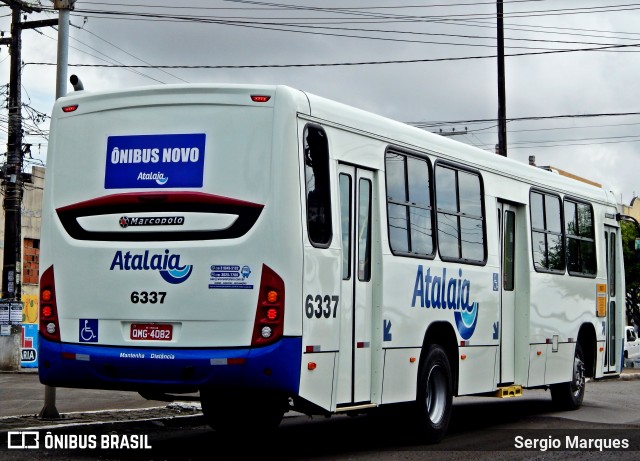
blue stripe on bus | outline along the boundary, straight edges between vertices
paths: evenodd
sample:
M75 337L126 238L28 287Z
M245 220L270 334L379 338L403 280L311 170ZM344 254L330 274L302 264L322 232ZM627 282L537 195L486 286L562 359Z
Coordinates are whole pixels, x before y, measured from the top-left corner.
M155 390L159 392L194 392L205 386L227 386L277 390L297 395L299 389L302 340L298 337L284 338L273 345L257 348L211 349L191 349L128 347L116 347L52 342L40 336L39 341L39 377L42 384L54 387L89 388L123 390ZM245 359L243 364L223 364L226 360L238 359Z

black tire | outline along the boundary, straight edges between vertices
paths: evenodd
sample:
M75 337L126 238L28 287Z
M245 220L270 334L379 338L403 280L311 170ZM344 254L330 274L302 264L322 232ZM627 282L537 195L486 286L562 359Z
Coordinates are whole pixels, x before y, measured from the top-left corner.
M420 438L427 443L438 443L443 439L447 431L452 409L452 375L450 363L447 354L441 346L433 344L426 348L424 359L422 360L419 372L417 394L417 417Z
M572 376L572 380L569 382L557 384L551 386L551 395L553 403L559 408L565 410L574 410L579 408L582 404L584 397L586 384L585 375L585 367L584 356L581 345L577 342L575 350Z
M279 425L288 406L288 400L284 397L276 394L247 391L246 393L224 391L213 389L201 389L200 396L203 415L208 425L217 431L228 433L235 433L248 430L275 430Z

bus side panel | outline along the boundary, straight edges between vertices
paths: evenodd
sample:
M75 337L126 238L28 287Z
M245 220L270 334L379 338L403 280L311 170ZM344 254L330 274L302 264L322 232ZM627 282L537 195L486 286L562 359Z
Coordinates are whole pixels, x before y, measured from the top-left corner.
M302 357L302 367L300 378L299 396L325 410L330 411L336 410L333 401L333 392L336 386L335 379L335 373L337 352L326 352L324 353L305 353Z
M495 391L497 379L496 376L498 360L498 348L493 346L487 347L468 347L460 348L459 373L458 395L465 395ZM493 367L489 367L488 364L493 364Z
M546 351L547 351L546 344L530 344L529 363L529 370L527 383L527 387L534 387L543 385L544 383L547 356Z
M573 362L575 347L575 343L560 343L555 351L553 344L547 344L547 361L545 371L545 384L551 384L567 382L571 381L573 372Z
M421 352L421 348L405 348L401 349L384 349L384 370L382 396L381 404L385 404L410 401L415 400L417 393L418 358Z

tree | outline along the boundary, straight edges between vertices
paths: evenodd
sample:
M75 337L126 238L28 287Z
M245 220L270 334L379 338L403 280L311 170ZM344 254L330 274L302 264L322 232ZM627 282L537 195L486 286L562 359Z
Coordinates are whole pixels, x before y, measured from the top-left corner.
M631 319L635 320L635 325L640 325L640 256L635 249L635 242L636 238L640 238L640 233L633 223L622 221L621 224L625 273L626 291L626 303L627 323L631 325Z

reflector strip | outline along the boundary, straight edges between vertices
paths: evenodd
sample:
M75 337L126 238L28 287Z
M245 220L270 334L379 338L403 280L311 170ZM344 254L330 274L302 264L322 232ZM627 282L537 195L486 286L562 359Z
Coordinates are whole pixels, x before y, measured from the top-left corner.
M305 353L320 352L321 352L321 346L317 345L316 346L310 345L312 346L306 346L305 349Z
M86 361L90 361L90 355L86 354L78 354L66 352L62 352L60 356L64 359L71 360Z
M370 346L370 342L357 342L357 348L369 348Z
M246 359L244 358L218 358L216 359L210 359L210 364L214 366L219 365L241 365L246 363Z

